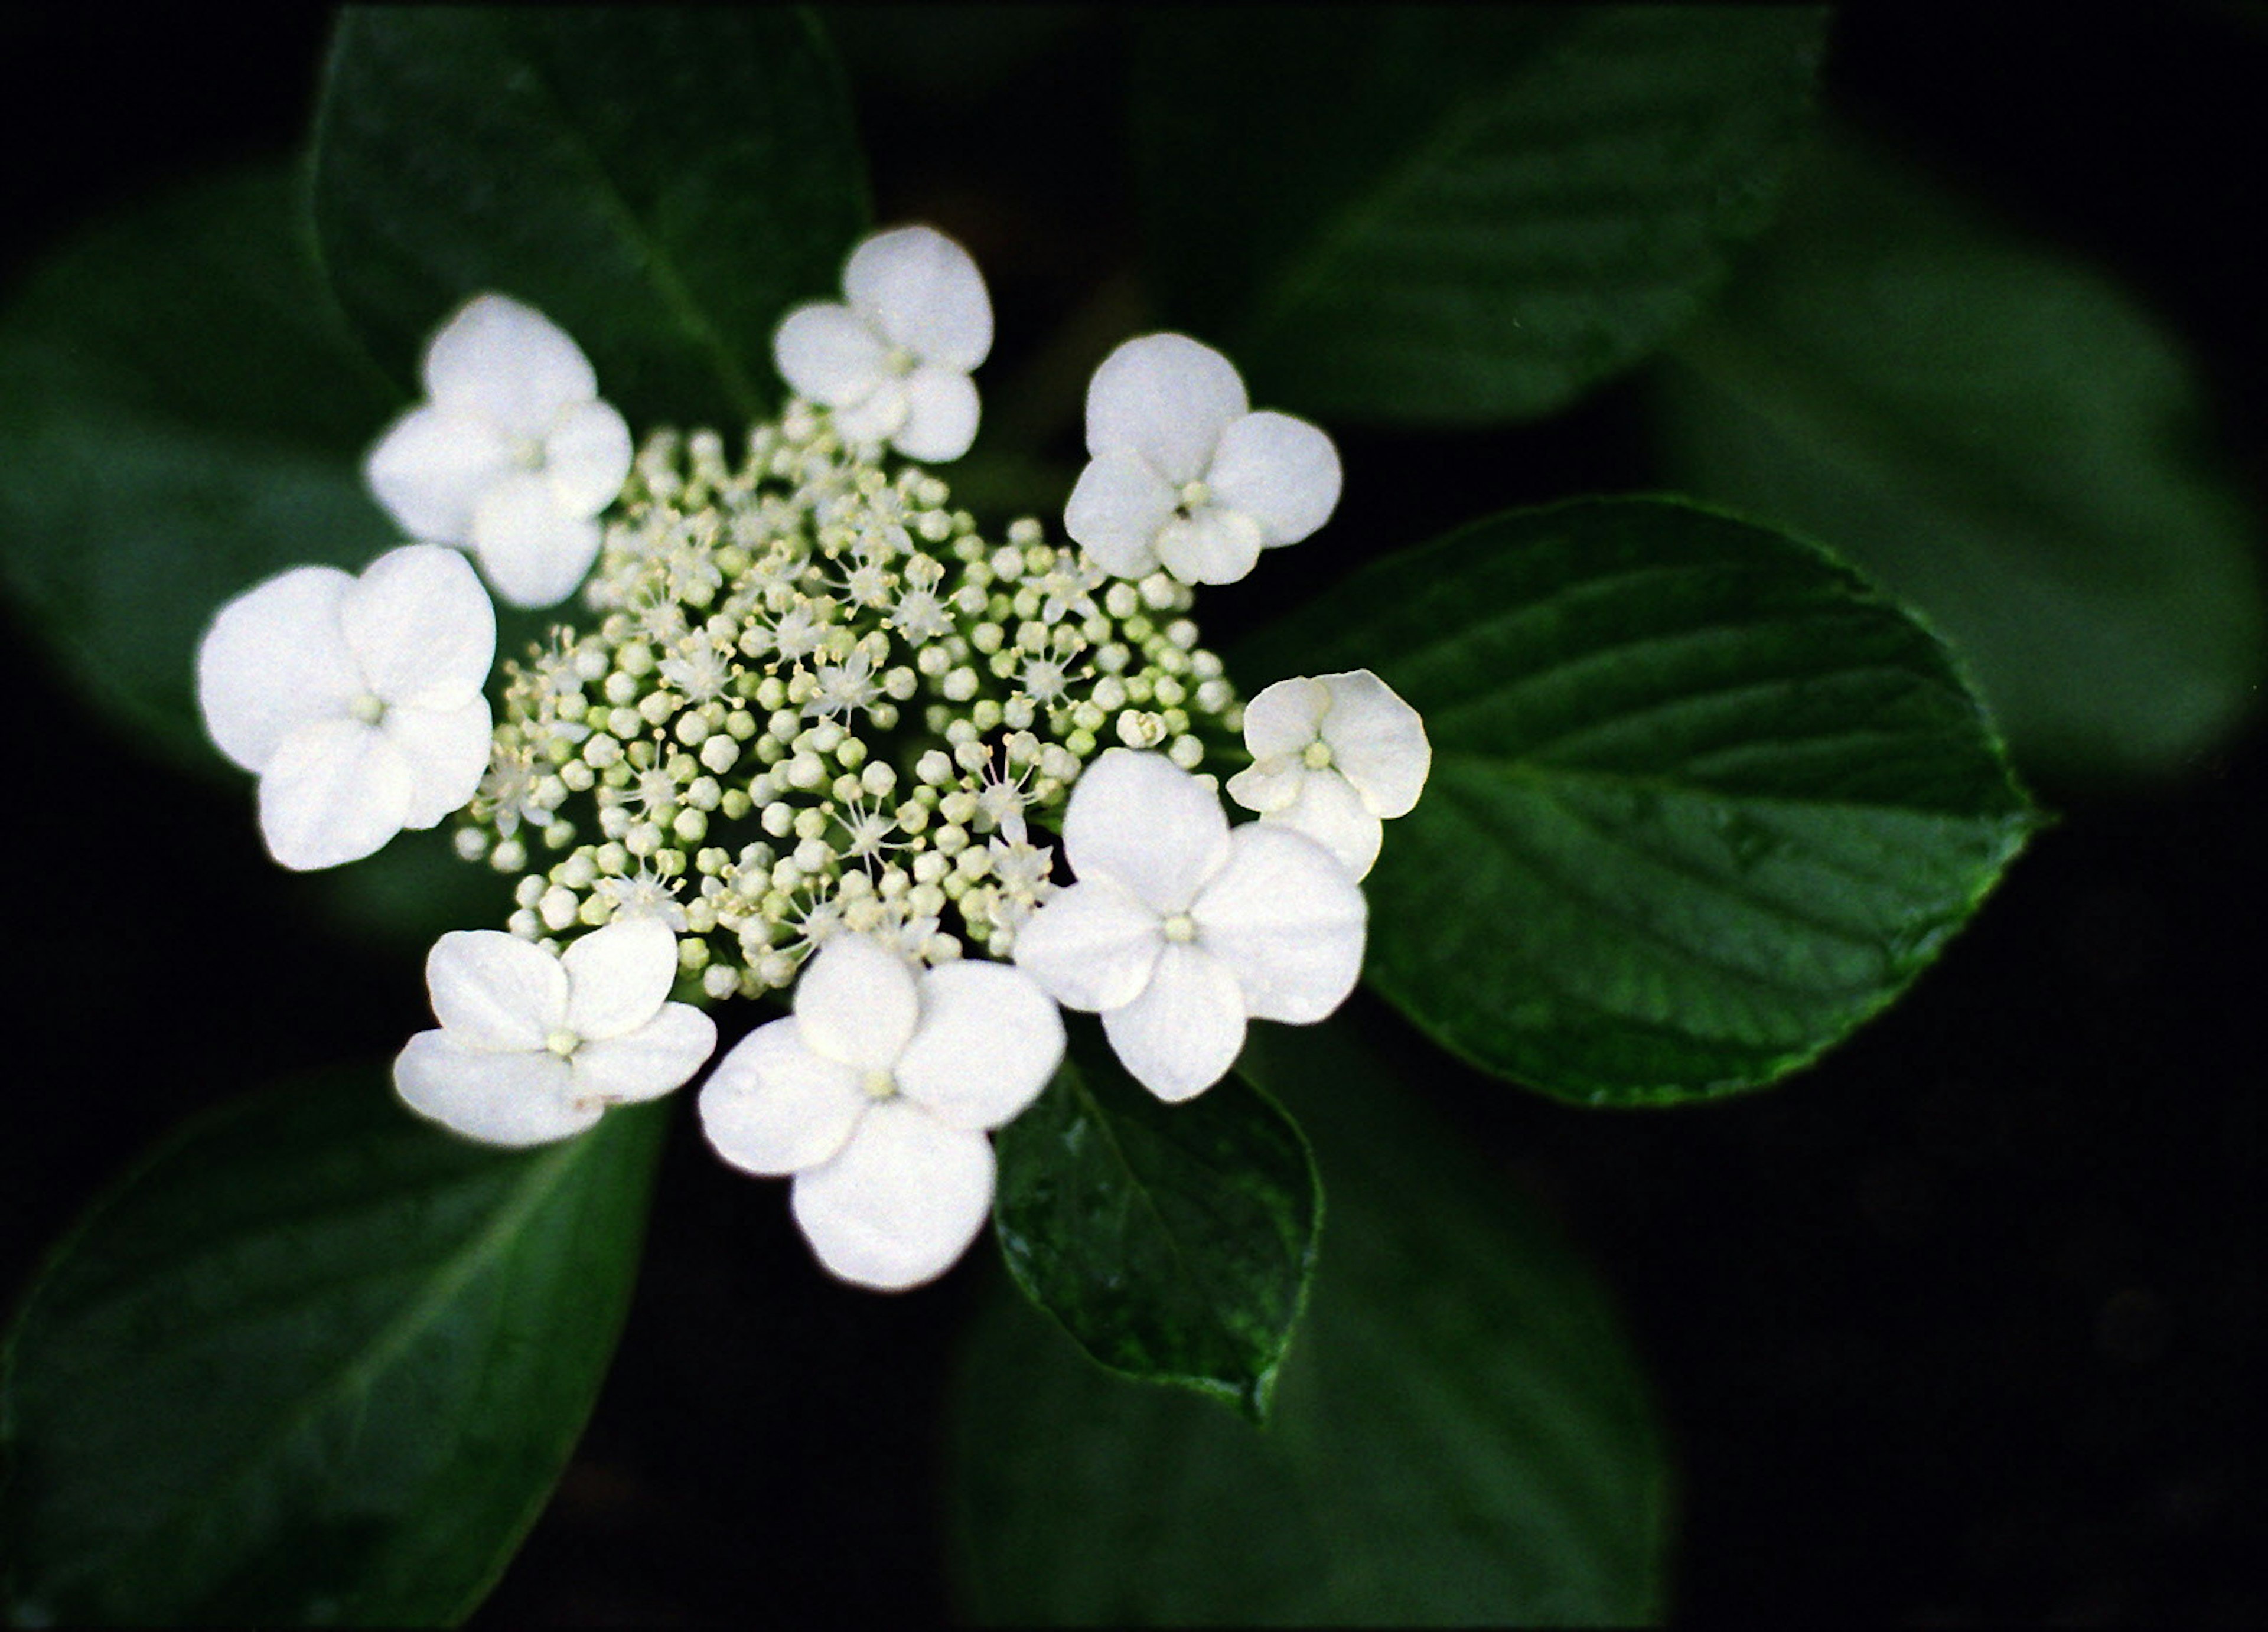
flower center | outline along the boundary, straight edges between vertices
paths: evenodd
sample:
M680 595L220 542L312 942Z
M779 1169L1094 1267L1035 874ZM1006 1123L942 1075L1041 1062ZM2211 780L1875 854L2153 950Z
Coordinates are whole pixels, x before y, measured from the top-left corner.
M1319 770L1329 768L1334 763L1332 752L1329 745L1319 739L1308 745L1301 754L1302 763L1309 769Z
M1186 944L1194 940L1197 935L1197 927L1192 917L1187 914L1176 914L1163 920L1160 929L1165 938L1171 943Z
M563 1027L551 1033L545 1040L545 1048L563 1060L572 1055L582 1040L575 1032Z
M876 1068L868 1071L863 1084L864 1092L869 1099L879 1101L895 1098L898 1092L892 1074L887 1068Z
M1212 495L1209 485L1202 480L1193 480L1182 486L1178 495L1176 512L1182 519L1189 519L1196 511L1211 504Z
M904 346L891 347L884 357L883 364L887 372L895 377L903 377L910 374L917 365L917 358Z
M381 722L387 713L387 706L383 701L372 693L364 692L348 703L348 710L352 717L363 724L374 726Z

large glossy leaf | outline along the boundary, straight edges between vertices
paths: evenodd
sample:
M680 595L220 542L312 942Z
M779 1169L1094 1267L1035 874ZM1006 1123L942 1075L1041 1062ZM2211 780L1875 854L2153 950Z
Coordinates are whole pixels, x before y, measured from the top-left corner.
M1721 305L1684 338L1660 382L1666 444L1675 471L1697 490L1822 537L1918 605L1969 658L2020 759L2050 771L2112 776L2167 772L2222 741L2251 708L2264 669L2262 590L2256 553L2260 523L2212 450L2197 370L2171 334L2104 274L2023 237L1887 156L1848 138L1817 145L1781 224L1756 246Z
M1371 878L1367 979L1439 1040L1480 1066L1570 1099L1622 1104L1656 1102L1762 1084L1806 1063L1893 999L1969 917L2022 843L2033 820L1983 708L1936 637L1845 565L1787 536L1678 501L1583 501L1491 518L1373 565L1267 633L1235 665L1243 684L1362 666L1375 670L1423 714L1434 749L1432 777L1415 812L1390 825Z
M1727 244L1763 225L1808 109L1826 22L1821 9L1527 4L1508 7L1223 8L1145 16L1136 85L1137 156L1149 249L1170 320L1231 350L1265 401L1319 414L1419 423L1472 423L1541 416L1649 352L1694 314L1725 268Z
M615 1112L589 1136L534 1152L505 1154L453 1140L402 1110L378 1071L301 1082L236 1102L193 1122L87 1215L34 1286L11 1333L0 1376L0 1438L9 1469L0 1496L0 1575L14 1622L431 1623L460 1618L487 1591L541 1506L585 1419L611 1355L636 1269L663 1107Z
M0 574L85 697L158 752L201 769L223 763L203 739L193 696L193 650L205 622L223 600L286 566L317 562L357 570L398 536L360 484L355 461L399 404L340 330L295 225L287 180L264 170L195 184L95 228L35 271L0 321Z
M344 308L380 361L407 387L428 334L468 297L493 289L537 306L575 337L593 360L603 392L641 432L658 423L745 423L777 400L769 337L792 304L834 291L844 255L867 220L864 173L838 67L810 18L789 8L456 8L349 9L342 18L317 117L313 199L321 253Z
M1097 1361L1133 1377L1179 1384L1233 1404L1257 1421L1265 1415L1281 1360L1305 1299L1322 1204L1311 1158L1297 1127L1268 1096L1232 1077L1186 1104L1165 1105L1125 1075L1091 1021L1073 1018L1073 1050L1040 1100L995 1136L1000 1172L994 1224L1006 1264L1027 1296L1055 1316Z
M1409 1065L1410 1039L1368 1043L1343 1017L1318 1028L1257 1028L1241 1066L1295 1108L1313 1136L1332 1201L1309 1312L1285 1367L1273 1416L1259 1430L1176 1391L1132 1386L1101 1370L1015 1299L1005 1299L973 1334L957 1382L949 1493L964 1606L981 1620L1027 1624L1633 1624L1659 1614L1669 1534L1668 1476L1646 1391L1601 1290L1535 1212L1431 1118Z

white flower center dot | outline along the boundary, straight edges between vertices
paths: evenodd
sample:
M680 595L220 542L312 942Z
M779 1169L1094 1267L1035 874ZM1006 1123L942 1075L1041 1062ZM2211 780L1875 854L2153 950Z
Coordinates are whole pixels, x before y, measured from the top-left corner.
M367 725L376 725L384 718L387 709L385 702L374 694L364 692L351 701L348 706L349 713L357 720Z
M1318 740L1307 746L1302 753L1302 762L1307 768L1320 770L1329 768L1334 763L1332 751L1326 742Z
M891 375L902 377L910 374L917 366L917 359L909 349L902 346L890 348L884 358L884 366Z
M571 1056L579 1046L581 1039L571 1030L562 1028L552 1033L545 1040L545 1048L563 1059Z
M1163 920L1160 928L1164 937L1171 943L1185 944L1196 939L1197 927L1192 917L1187 914L1176 914Z
M512 451L512 460L526 470L539 471L546 466L546 449L542 441L534 437L522 437L514 439Z
M883 1100L895 1097L897 1091L894 1077L887 1069L877 1068L867 1072L863 1086L866 1096L873 1100Z
M1211 503L1212 496L1209 485L1202 480L1196 480L1184 484L1179 492L1179 507L1185 516Z

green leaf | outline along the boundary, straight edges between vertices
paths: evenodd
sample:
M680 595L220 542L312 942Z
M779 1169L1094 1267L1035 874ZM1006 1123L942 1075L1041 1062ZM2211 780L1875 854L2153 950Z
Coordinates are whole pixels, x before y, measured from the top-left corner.
M1097 1361L1130 1376L1181 1385L1233 1405L1256 1422L1266 1416L1279 1364L1304 1302L1322 1203L1311 1158L1297 1127L1268 1096L1232 1078L1183 1105L1166 1105L1125 1075L1093 1021L1071 1016L1072 1051L1040 1100L995 1136L1000 1170L994 1224L1006 1264L1028 1298L1056 1317Z
M798 300L834 294L844 255L868 220L862 160L835 56L807 15L775 8L350 8L341 20L317 116L312 204L321 251L342 303L375 355L407 386L429 334L468 297L493 289L538 307L575 338L593 361L603 393L641 431L659 423L711 423L730 431L778 400L769 357L772 328Z
M2264 667L2257 519L2211 447L2203 393L2192 362L2159 322L2102 273L2023 238L1892 158L1846 139L1818 144L1792 195L1786 221L1756 247L1720 307L1686 337L1660 382L1664 442L1673 468L1698 492L1739 504L1824 539L1920 606L1969 658L2020 759L2049 772L2116 776L2167 773L2226 740L2251 708Z
M1322 1027L1256 1027L1241 1066L1298 1109L1314 1140L1333 1199L1310 1307L1264 1430L1172 1390L1131 1386L1094 1366L1015 1299L1004 1299L973 1333L956 1382L948 1494L963 1606L980 1621L1028 1624L1637 1624L1659 1614L1670 1527L1669 1475L1646 1392L1604 1296L1537 1214L1424 1111L1422 1084L1391 1062L1409 1057L1407 1039L1373 1043L1342 1015Z
M0 1494L0 1571L14 1622L436 1623L460 1619L485 1594L544 1503L597 1394L630 1297L664 1109L617 1110L586 1136L529 1153L504 1153L456 1141L403 1111L378 1072L354 1072L302 1082L232 1103L193 1121L87 1215L33 1290L10 1335L0 1377L0 1440L10 1472Z
M1136 83L1137 164L1152 265L1170 317L1230 350L1267 401L1324 415L1444 426L1540 417L1646 355L1695 314L1726 267L1727 244L1762 227L1808 110L1827 15L1820 9L1536 6L1215 9L1145 17Z
M1423 714L1435 757L1418 809L1390 827L1366 889L1372 908L1366 977L1440 1042L1482 1067L1571 1100L1646 1104L1759 1085L1807 1063L1896 996L1976 909L2034 824L1987 716L1938 639L1831 556L1778 533L1674 500L1588 500L1488 518L1372 566L1271 630L1234 665L1242 683L1366 666Z
M358 456L399 405L340 330L301 239L284 175L265 169L197 183L96 227L35 270L0 323L0 576L85 698L158 752L201 770L221 767L200 725L194 696L194 649L220 602L288 566L314 562L357 570L399 538L359 482Z

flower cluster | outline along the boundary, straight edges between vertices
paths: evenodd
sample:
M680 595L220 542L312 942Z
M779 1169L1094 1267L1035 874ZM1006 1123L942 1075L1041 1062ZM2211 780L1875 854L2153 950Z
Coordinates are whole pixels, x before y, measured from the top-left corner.
M1379 824L1415 804L1429 761L1417 714L1367 671L1278 682L1244 705L1190 617L1194 584L1229 582L1326 521L1341 489L1336 452L1314 425L1250 407L1227 359L1178 334L1130 340L1101 364L1087 395L1089 465L1071 495L1060 545L1027 517L988 537L925 466L966 452L980 416L971 374L991 347L990 298L967 252L931 228L880 232L850 256L843 301L799 306L776 332L775 363L797 395L739 438L659 428L636 445L578 348L540 314L500 295L478 296L438 331L423 363L428 397L386 431L365 466L374 494L414 540L354 577L326 567L291 570L223 607L199 650L200 700L217 746L259 777L261 830L287 867L335 865L458 812L458 853L518 879L506 929L445 935L426 967L436 1019L396 1062L395 1086L409 1106L470 1138L512 1146L572 1136L615 1105L666 1094L698 1075L717 1042L703 1003L791 993L791 1013L755 1030L711 1070L698 1104L711 1146L746 1172L792 1178L792 1214L830 1272L878 1289L918 1285L956 1261L990 1214L995 1167L989 1137L1046 1089L1064 1052L1060 1006L1094 1012L1128 1072L1167 1101L1199 1094L1232 1069L1251 1018L1312 1023L1338 1006L1359 976ZM498 712L487 699L495 616L465 554L513 605L549 606L578 591L589 615L503 665ZM1222 779L1257 821L1230 826Z

